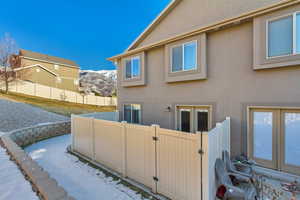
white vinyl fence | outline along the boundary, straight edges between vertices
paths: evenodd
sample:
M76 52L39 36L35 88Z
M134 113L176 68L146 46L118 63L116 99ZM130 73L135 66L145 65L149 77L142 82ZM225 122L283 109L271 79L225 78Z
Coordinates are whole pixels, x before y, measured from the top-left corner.
M61 89L55 88L26 81L14 81L16 82L11 82L9 86L9 91L28 95L41 97L51 99L76 103L93 105L104 106L116 106L117 104L117 98L111 97L101 97L92 95L88 95L82 96L80 93ZM5 90L5 85L2 81L2 83L0 83L0 90Z
M193 134L161 128L157 125L147 126L131 124L124 122L102 120L89 117L72 115L72 150L119 173L124 177L127 177L148 187L155 193L161 194L174 200L211 200L215 199L215 175L214 166L216 158L220 157L223 150L230 150L230 120L228 117L223 123L218 123L216 127L207 133L199 134L201 133Z

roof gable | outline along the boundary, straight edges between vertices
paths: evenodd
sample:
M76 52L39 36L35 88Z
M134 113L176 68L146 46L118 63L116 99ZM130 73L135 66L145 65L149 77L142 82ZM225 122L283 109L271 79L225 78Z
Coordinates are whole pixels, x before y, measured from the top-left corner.
M13 70L15 71L19 71L35 67L39 67L43 69L51 74L55 76L59 76L54 72L52 71L40 64L36 64L28 66L24 67L20 67Z
M177 36L177 35L186 33L218 22L224 20L235 17L254 10L262 8L281 2L290 1L288 0L225 0L179 0L170 2L172 3L163 12L130 46L127 50L131 50L152 44L153 43Z

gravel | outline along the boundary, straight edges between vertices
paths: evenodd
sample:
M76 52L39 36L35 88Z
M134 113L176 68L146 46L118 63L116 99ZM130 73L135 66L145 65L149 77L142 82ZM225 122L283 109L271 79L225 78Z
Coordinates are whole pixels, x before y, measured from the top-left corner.
M3 132L8 132L13 130L27 127L35 125L42 123L53 122L64 121L69 120L69 118L64 116L52 113L33 106L27 104L21 103L0 99L0 135L2 131Z

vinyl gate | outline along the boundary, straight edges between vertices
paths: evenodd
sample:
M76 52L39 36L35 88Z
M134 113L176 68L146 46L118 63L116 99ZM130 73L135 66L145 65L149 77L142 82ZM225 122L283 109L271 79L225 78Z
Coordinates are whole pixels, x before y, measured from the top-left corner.
M161 128L156 125L150 126L146 126L109 121L72 116L72 131L73 139L72 143L73 150L119 173L123 176L134 180L152 189L153 193L158 193L174 200L209 200L214 199L215 186L214 181L209 177L214 177L214 165L215 159L221 155L222 149L231 147L222 143L229 142L230 120L228 119L208 133L198 134L192 134ZM199 150L205 152L201 155Z
M184 134L181 132L159 128L157 132L158 141L156 142L157 154L157 176L158 180L157 185L157 192L171 198L171 199L178 200L188 199L189 200L196 200L201 199L201 156L198 152L200 148L200 134Z

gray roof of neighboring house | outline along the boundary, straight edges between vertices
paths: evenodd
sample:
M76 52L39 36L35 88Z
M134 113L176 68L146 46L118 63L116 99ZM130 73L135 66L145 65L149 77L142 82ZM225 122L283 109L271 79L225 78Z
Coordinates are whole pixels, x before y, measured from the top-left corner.
M74 62L73 61L62 58L39 53L30 51L28 50L21 49L19 53L20 56L22 56L34 59L42 60L48 62L61 64L66 65L73 66L79 68L79 66Z

